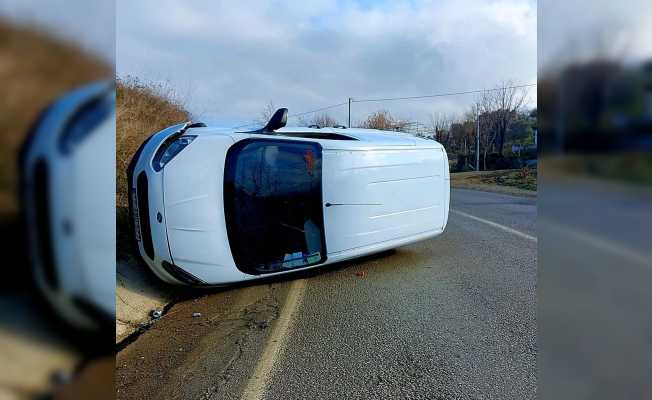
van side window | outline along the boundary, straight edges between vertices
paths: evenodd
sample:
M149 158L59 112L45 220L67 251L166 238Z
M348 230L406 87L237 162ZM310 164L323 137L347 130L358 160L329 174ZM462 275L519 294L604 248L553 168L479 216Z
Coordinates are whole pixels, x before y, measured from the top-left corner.
M224 207L230 248L238 269L249 274L263 274L312 265L325 261L326 254L323 224L321 147L317 143L262 139L249 139L235 144L227 153L224 186Z

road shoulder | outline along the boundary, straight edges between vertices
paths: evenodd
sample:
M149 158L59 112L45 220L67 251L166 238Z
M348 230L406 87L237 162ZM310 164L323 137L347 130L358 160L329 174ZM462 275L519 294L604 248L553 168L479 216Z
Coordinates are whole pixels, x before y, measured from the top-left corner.
M270 333L274 329L289 292L289 283L281 282L254 285L204 291L195 298L177 302L157 321L134 341L119 352L116 357L116 398L133 399L165 398L174 399L194 398L211 399L239 399L257 365Z
M116 264L116 344L120 344L122 341L141 330L151 322L151 310L162 310L171 304L175 297L176 292L173 287L165 284L160 281L133 257L126 259L117 259Z

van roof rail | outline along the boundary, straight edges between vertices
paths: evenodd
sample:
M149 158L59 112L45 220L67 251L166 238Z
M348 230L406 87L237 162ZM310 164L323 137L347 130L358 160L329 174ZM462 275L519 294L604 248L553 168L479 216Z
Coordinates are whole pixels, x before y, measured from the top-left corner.
M313 128L320 129L321 127L317 124L312 124L307 127L309 128Z

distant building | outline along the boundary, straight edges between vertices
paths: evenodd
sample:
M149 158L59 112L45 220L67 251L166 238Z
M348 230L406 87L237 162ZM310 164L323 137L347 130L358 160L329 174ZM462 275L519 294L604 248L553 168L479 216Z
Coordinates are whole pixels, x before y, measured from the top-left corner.
M519 154L522 152L536 150L537 148L536 142L535 144L526 145L514 144L513 144L511 149L512 153Z

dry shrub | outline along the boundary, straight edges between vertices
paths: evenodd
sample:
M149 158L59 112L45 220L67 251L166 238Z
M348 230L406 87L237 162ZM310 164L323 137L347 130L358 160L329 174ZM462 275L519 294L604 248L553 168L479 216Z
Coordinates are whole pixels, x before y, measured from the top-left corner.
M171 125L190 120L190 115L176 99L176 95L169 84L144 82L132 77L126 78L117 80L116 95L116 105L117 109L116 118L116 205L120 208L127 208L127 179L126 172L129 162L140 145L152 134Z
M133 77L116 79L116 212L117 256L119 260L133 256L130 244L133 239L129 228L128 209L128 191L127 168L133 156L141 144L151 135L169 126L190 120L189 114L176 98L176 94L169 84L145 82Z
M67 91L98 79L112 77L113 69L103 61L72 44L56 38L33 27L16 26L0 18L0 82L2 82L2 95L0 99L0 212L4 215L13 214L17 207L17 179L16 156L30 126L39 113L53 100Z
M402 131L408 126L408 122L397 118L393 117L389 111L385 110L380 110L369 115L366 120L358 123L358 127L362 128L375 129L390 131L395 130Z

